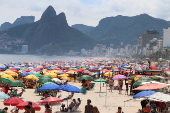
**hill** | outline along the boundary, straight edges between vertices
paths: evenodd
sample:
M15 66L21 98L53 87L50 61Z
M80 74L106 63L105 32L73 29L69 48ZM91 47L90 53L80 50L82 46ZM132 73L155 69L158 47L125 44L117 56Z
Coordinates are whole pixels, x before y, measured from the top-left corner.
M77 29L82 32L86 34L87 33L94 29L95 28L91 26L87 26L82 24L76 24L71 26L76 29Z
M7 39L11 39L11 41L16 40L17 38L17 42L21 42L17 45L20 45L27 44L29 48L29 52L33 54L38 54L57 55L62 55L70 50L80 51L83 48L87 49L91 49L96 43L96 41L83 33L69 26L68 25L65 14L61 13L57 15L53 7L49 6L44 12L42 15L40 20L34 23L21 25L2 32L0 32L0 38L4 37ZM16 46L12 48L17 48Z
M117 45L115 44L120 44L120 42L124 42L124 44L136 44L137 42L137 38L139 37L148 30L155 29L153 30L158 30L160 33L160 37L162 36L162 32L163 28L166 28L170 26L170 24L169 22L162 19L155 18L146 14L143 14L139 15L131 17L119 15L115 17L108 17L101 19L98 25L92 29L91 28L87 29L89 27L83 26L81 26L81 30L79 27L73 27L83 32L89 36L93 38L98 40L101 43L108 45L112 44ZM86 32L87 31L89 32Z
M6 22L2 24L1 23L0 30L1 31L17 26L18 25L20 25L29 23L33 23L35 19L35 17L33 16L21 16L21 17L16 19L13 24L9 23L10 22Z

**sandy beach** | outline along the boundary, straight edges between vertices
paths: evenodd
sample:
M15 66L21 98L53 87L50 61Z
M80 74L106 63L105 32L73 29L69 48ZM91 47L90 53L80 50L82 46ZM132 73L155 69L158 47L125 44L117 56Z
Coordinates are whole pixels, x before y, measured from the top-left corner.
M84 108L86 104L87 100L87 99L91 99L92 103L91 103L93 106L97 106L100 112L101 113L115 113L117 112L117 108L120 106L122 107L122 111L123 111L126 113L135 113L141 108L140 101L133 101L123 102L129 99L132 99L132 96L125 95L125 86L123 86L123 89L122 94L117 94L119 93L118 90L113 90L113 92L109 92L109 90L107 90L107 94L106 91L106 87L104 86L101 87L101 92L103 93L99 93L100 89L100 83L98 82L96 82L94 89L87 91L87 93L85 94L79 93L75 93L72 99L76 98L75 99L79 98L83 101L82 102L77 113L84 113ZM25 101L29 101L36 102L41 100L39 99L43 96L40 96L36 93L34 93L34 89L26 89L26 93L25 91L21 98ZM52 105L52 113L54 113L57 111L61 111L60 110L61 103L57 103L59 104ZM0 108L8 107L9 109L9 113L11 109L15 107L13 106L4 106L3 104L3 100L0 100ZM64 98L68 96L68 92L62 91L57 94L57 95L61 94L63 96L60 98ZM69 82L69 84L74 85L80 88L81 88L81 83L75 82L77 83L71 82ZM44 105L40 105L41 107L41 111L36 111L36 113L44 113L45 107L44 109ZM24 111L25 110L20 110L19 113L23 113ZM67 105L67 101L62 102ZM72 100L68 100L69 105L71 101ZM116 80L115 81L115 85L117 85ZM20 87L19 90L18 92L20 92ZM59 113L61 112L57 112Z

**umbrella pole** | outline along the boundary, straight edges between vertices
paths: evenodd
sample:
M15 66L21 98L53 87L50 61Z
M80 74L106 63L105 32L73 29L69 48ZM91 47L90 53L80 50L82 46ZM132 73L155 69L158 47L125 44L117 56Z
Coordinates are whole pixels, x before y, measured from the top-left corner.
M100 82L100 90L99 95L100 97L101 89L101 80Z

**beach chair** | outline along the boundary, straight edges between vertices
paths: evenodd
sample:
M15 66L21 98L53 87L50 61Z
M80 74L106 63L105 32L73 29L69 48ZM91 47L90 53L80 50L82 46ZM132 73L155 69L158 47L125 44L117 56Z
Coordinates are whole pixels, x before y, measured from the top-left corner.
M84 95L87 91L86 87L83 87L82 89L82 93L84 93Z
M91 83L91 84L90 88L93 89L94 89L95 83Z

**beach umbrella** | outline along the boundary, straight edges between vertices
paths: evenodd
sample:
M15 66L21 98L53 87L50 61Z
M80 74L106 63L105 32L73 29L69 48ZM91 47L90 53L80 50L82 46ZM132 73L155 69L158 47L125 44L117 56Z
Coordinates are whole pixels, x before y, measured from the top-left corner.
M64 91L78 93L82 93L82 90L77 87L73 85L68 85L70 84L66 85L61 85L60 89Z
M56 84L52 82L47 82L41 85L52 84Z
M126 76L122 75L116 75L111 79L115 80L124 79L128 78Z
M135 86L139 86L142 85L142 82L147 82L152 81L154 80L148 77L142 77L136 81L133 85Z
M62 77L59 79L68 80L72 80L68 77Z
M97 73L94 73L90 76L93 76L98 74L100 73L95 72Z
M19 104L20 103L25 102L23 100L17 97L13 97L11 98L10 98L4 101L4 105L9 106L15 106Z
M47 85L44 85L38 89L44 91L53 90L60 90L61 87L59 85L53 84L45 84Z
M77 70L77 68L73 67L69 68L69 69L73 70Z
M28 102L26 101L21 103L20 103L17 105L16 106L18 109L23 110L24 110L24 106L28 105L29 100ZM40 111L41 109L41 107L35 103L33 102L32 101L32 105L35 109L35 111Z
M15 80L14 79L11 75L3 74L4 75L0 75L0 78L7 78L11 80Z
M47 75L51 77L52 78L56 78L57 76L57 74L55 73L46 73L43 75Z
M65 74L58 75L58 77L67 77L71 75L65 73Z
M112 77L113 73L114 72L107 72L103 75L105 76Z
M60 102L63 102L65 100L55 97L48 97L42 101L41 101L37 103L44 104L52 104Z
M6 99L10 98L10 96L6 94L5 93L0 91L0 99Z
M99 79L97 79L93 82L106 82L106 80L101 78Z
M11 87L24 87L26 85L21 82L22 81L17 80L12 80L7 84Z
M23 78L25 78L25 79L38 80L38 78L34 75L29 75Z
M82 76L77 80L82 81L84 79L88 81L92 81L94 79L90 76L88 75L84 75Z
M50 80L54 81L52 82L59 83L59 84L63 82L61 80L57 78L54 78Z
M48 82L52 82L50 75L49 77L42 77L44 76L40 77L38 81L37 82L37 83L41 83L42 84Z
M139 98L149 96L156 93L156 91L142 91L133 96L133 98Z
M170 84L166 84L154 83L149 83L138 87L132 90L157 90L162 88L170 86L168 85Z
M24 73L21 73L18 75L24 77L30 74L26 72L22 72Z
M44 76L39 73L33 73L31 74L37 76L35 77L39 77Z
M44 75L40 77L40 79L45 78L53 79L51 77L47 75Z
M9 83L11 80L7 78L0 78L0 82L1 81L5 83Z
M77 72L75 71L69 71L65 73L72 74L77 74Z

